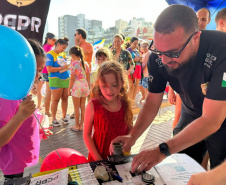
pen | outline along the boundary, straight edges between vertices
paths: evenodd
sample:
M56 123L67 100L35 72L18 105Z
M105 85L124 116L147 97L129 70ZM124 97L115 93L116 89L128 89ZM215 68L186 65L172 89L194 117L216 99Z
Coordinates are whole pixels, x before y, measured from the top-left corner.
M117 174L111 170L111 169L101 162L99 163L106 168L110 173L120 181L123 181L123 179Z

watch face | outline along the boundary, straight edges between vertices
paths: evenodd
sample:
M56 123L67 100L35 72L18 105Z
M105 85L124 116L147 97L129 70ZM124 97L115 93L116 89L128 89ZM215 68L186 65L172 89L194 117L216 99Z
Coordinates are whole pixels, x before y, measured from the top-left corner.
M155 177L152 175L147 173L143 173L145 174L142 174L142 181L147 183L151 183L155 181Z
M162 145L163 149L167 149L168 148L167 145L163 144L165 145Z
M168 147L166 143L162 143L161 145L160 143L161 150L164 151L168 149Z
M165 143L161 143L159 146L160 152L164 154L164 155L168 157L169 156L171 155L169 151L168 145Z

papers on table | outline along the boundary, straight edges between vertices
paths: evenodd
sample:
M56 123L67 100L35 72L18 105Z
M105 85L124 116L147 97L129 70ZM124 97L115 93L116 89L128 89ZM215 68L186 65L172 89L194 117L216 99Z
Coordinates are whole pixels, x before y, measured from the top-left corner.
M156 169L163 179L166 185L187 185L187 183L189 180L192 174L193 174L206 171L195 161L195 160L185 154L174 154L164 160L159 164L155 166Z

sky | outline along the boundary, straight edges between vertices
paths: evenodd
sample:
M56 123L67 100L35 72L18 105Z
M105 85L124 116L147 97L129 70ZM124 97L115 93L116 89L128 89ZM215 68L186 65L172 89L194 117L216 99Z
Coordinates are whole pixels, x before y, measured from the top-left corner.
M51 0L50 8L47 19L48 23L48 31L58 35L58 17L65 15L73 15L75 16L80 13L85 14L85 18L91 20L102 20L102 26L105 30L110 27L115 26L115 21L119 19L123 20L128 22L130 20L134 17L139 18L145 18L146 21L149 21L154 23L157 17L168 5L165 0Z

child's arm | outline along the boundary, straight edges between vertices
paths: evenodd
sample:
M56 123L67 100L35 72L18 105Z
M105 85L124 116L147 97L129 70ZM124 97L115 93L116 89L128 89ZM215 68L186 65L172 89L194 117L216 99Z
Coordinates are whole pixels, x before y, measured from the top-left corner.
M75 81L75 75L71 75L70 78L69 86L68 90L68 94L70 97L71 93L71 90Z
M94 109L92 101L90 101L87 105L86 107L84 121L83 138L86 145L91 155L95 161L100 160L102 160L102 158L99 153L96 147L92 137L92 131L94 115Z
M130 68L126 71L126 75L128 75L134 70L135 66L132 56L129 51L128 53L128 61L130 65Z
M35 111L36 107L33 100L32 100L31 96L28 96L27 98L20 103L18 112L16 113L6 125L1 128L0 129L0 148L5 145L13 138L17 131L26 119L30 116L31 116L34 111Z
M64 67L59 66L61 67L53 67L54 59L52 55L51 54L47 54L46 56L47 58L46 63L46 67L49 73L50 72L59 72L59 71L64 69Z
M71 63L70 72L70 78L68 92L69 97L71 94L71 90L75 81L76 73L77 68L75 67L75 63L73 62Z
M69 70L69 65L64 65L62 70L59 71L59 73L62 73L68 70ZM65 66L65 67L64 68L64 66Z
M176 95L172 87L170 85L169 87L168 100L170 104L175 105L176 103Z
M86 79L88 83L88 84L90 88L90 72L88 72L90 71L86 72Z
M88 63L86 63L86 79L88 83L88 84L90 88L90 69Z
M74 75L71 73L69 85L68 92L69 97L71 94L71 90L75 81L75 75Z

